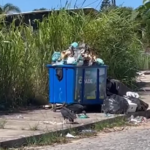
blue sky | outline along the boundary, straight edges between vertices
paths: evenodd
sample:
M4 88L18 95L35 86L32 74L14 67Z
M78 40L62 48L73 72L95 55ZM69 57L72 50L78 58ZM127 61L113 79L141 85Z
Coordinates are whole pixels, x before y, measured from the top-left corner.
M11 3L17 6L21 9L22 12L31 11L34 9L43 8L43 7L49 9L54 8L59 9L61 7L61 3L63 7L64 6L66 2L66 0L0 0L0 4L3 5L7 3ZM93 7L98 9L102 0L69 0L67 1L71 3L71 6L69 6L73 8L76 3L76 6L81 7L84 1L86 2L84 3L83 7ZM116 0L118 6L119 5L127 6L135 8L142 4L142 1L144 0Z

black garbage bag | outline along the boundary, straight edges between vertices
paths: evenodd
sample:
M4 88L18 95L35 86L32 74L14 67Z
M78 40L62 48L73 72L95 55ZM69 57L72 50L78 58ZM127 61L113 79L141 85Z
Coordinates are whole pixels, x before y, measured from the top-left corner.
M146 111L148 109L149 105L140 99L138 98L132 97L128 97L129 100L134 103L137 104L137 107L136 111Z
M110 96L109 96L105 99L103 104L102 106L102 110L104 113L117 114L122 114L126 113L129 106L127 101L124 97L114 94Z
M122 96L126 95L126 92L131 91L133 91L121 82L120 81L115 79L107 78L106 91L107 96L109 96L113 94L119 95Z

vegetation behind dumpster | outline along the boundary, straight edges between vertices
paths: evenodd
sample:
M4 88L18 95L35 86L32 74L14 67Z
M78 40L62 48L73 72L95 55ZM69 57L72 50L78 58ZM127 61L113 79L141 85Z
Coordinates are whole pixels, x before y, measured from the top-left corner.
M95 17L88 15L84 15L82 11L80 13L70 16L65 10L61 10L59 14L52 13L49 17L44 19L43 22L38 22L39 29L37 31L33 31L31 27L26 25L21 25L16 28L15 25L15 19L9 28L10 29L6 28L5 23L1 26L0 37L0 105L0 109L4 108L3 105L12 107L29 105L27 104L31 103L35 103L42 104L48 101L48 80L46 64L51 63L51 56L53 52L66 49L72 42L77 41L83 41L91 45L100 58L102 58L109 67L108 71L110 76L121 80L129 83L135 76L136 72L138 68L138 58L142 49L141 43L138 38L136 34L135 29L137 25L134 21L130 21L126 16L120 16L119 9L115 9L105 13L98 13ZM2 23L2 17L1 20Z

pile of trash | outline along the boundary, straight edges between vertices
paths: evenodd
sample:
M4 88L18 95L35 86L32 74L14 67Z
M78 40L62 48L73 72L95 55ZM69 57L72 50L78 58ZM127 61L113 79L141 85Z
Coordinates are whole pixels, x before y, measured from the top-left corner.
M146 123L147 122L147 118L142 116L139 116L135 117L132 115L129 119L129 123L136 125L138 125L142 123Z
M97 57L92 50L87 44L78 44L77 42L73 42L75 43L72 43L68 49L61 52L57 52L55 51L52 56L52 65L62 65L66 64L70 65L85 66L100 65L104 65L104 63L102 59L98 58Z
M118 80L112 79L107 78L106 92L107 96L103 103L102 108L103 112L107 114L124 114L136 112L142 111L146 111L148 109L149 105L140 99L139 94L135 92L134 92L125 85Z

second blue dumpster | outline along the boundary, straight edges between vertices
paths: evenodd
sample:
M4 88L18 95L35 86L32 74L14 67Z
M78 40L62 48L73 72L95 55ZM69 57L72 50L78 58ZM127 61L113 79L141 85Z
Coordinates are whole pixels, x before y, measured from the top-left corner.
M106 95L106 85L107 71L107 67L106 65L98 66L85 66L79 67L72 65L62 65L58 66L48 65L47 66L49 70L49 102L52 104L61 103L59 104L67 103L65 104L75 103L79 103L85 105L89 105L102 104L104 99Z

